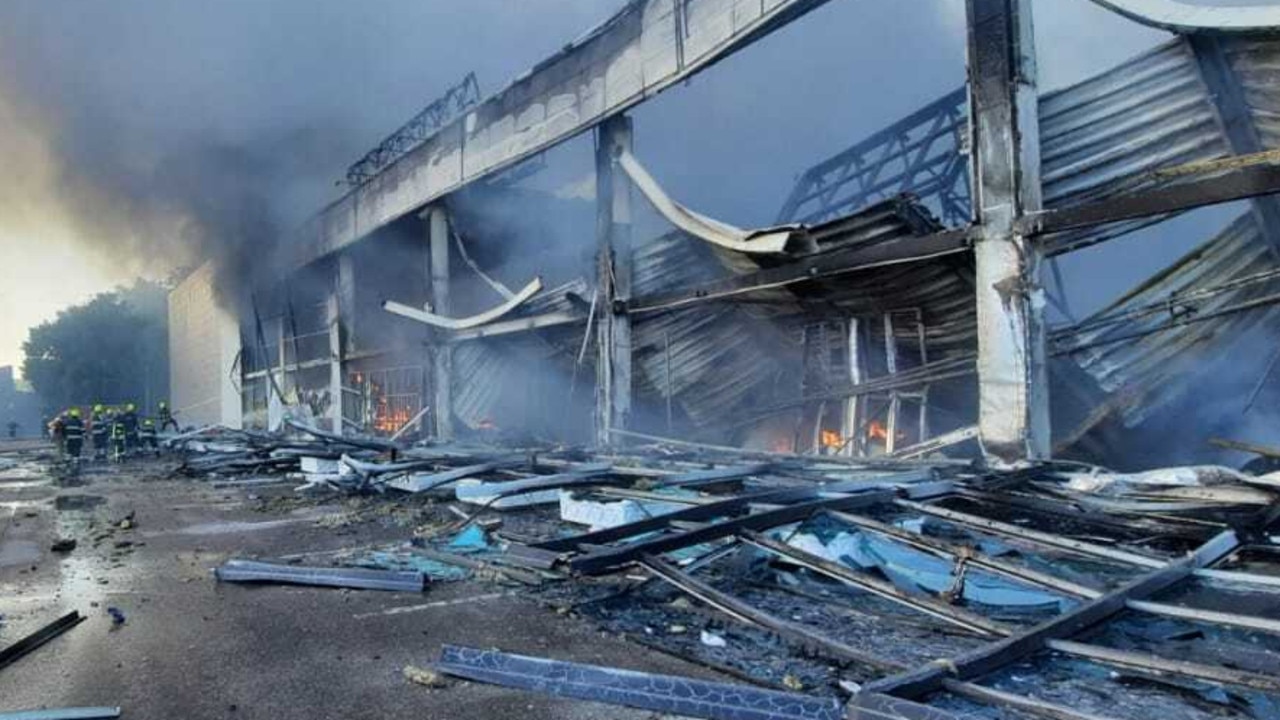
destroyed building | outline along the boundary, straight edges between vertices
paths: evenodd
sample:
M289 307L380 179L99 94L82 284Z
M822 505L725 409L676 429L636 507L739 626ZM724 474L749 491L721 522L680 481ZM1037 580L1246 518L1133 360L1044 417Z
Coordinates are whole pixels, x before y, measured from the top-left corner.
M1260 4L1194 5L1174 0L1107 0L1105 7L1171 34L1166 42L1066 89L1038 88L1029 0L967 0L967 83L805 171L769 227L740 228L687 207L647 167L633 108L824 4L821 0L638 0L483 101L470 76L350 169L347 193L313 217L286 248L288 272L278 283L249 289L247 304L214 309L213 273L197 272L176 290L174 342L178 377L199 390L173 392L178 412L236 428L227 455L188 459L191 474L297 465L311 475L303 489L429 493L455 483L453 498L480 508L408 551L441 554L483 523L485 512L559 502L557 517L507 523L470 566L535 586L552 576L573 610L634 637L716 614L690 646L721 649L730 633L742 655L818 656L833 675L802 681L780 671L765 681L727 660L719 667L767 688L649 675L444 644L439 670L462 678L687 715L718 718L1190 717L1276 717L1276 476L1200 467L1117 474L1210 454L1211 429L1256 400L1276 357L1280 78L1280 9ZM1140 232L1153 241L1182 214L1227 203L1238 212L1176 262L1095 313L1073 319L1054 277L1057 257ZM392 581L420 588L424 579L231 561L219 579L333 584ZM527 186L562 144L589 141L595 169L589 192L555 194ZM644 594L656 585L697 601L696 608ZM1170 435L1192 415L1199 432L1192 440ZM294 446L271 438L284 427L306 435ZM591 527L569 534L555 520Z
M1056 456L1139 466L1149 458L1136 451L1171 416L1182 414L1220 355L1273 327L1274 199L1257 194L1266 166L1203 165L1275 146L1274 42L1260 35L1167 25L1177 37L1091 79L1047 93L1035 87L1029 31L994 21L991 41L971 30L970 43L1022 49L985 67L971 54L969 84L811 167L781 204L775 228L737 229L683 207L644 168L626 111L823 3L775 3L772 9L709 1L636 3L484 102L470 76L350 170L351 191L315 216L292 247L289 277L271 288L255 288L252 309L238 311L239 337L212 337L210 275L197 273L174 296L203 298L176 304L173 325L198 330L174 341L174 377L201 376L173 384L177 407L193 420L240 418L247 427L277 427L287 407L303 408L331 430L393 432L425 410L426 433L441 437L497 430L607 445L634 431L729 445L810 453L918 455L948 446L1007 458ZM1048 327L1044 308L1055 302L1055 257L1161 224L1194 207L1244 198L1240 214L1191 254L1093 316ZM553 147L593 131L598 167L592 199L568 199L525 187ZM989 243L984 208L1007 208L1000 243Z

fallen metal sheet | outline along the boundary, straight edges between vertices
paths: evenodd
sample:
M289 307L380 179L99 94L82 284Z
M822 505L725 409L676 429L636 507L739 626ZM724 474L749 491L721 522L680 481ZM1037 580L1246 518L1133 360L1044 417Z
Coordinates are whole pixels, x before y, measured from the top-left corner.
M436 327L451 330L462 330L480 327L506 315L537 294L542 288L541 278L536 277L517 294L487 311L465 318L450 318L392 301L383 301L383 309L394 314Z
M744 530L740 536L745 542L790 562L856 587L890 601L895 602L974 633L999 637L1009 635L1010 631L1000 624L960 607L951 606L926 595L912 594L900 590L891 583L883 581L761 534Z
M1004 579L977 566L968 569L968 555L963 562L949 556L943 557L899 541L861 532L841 532L825 542L808 533L798 533L788 539L787 544L829 561L847 565L852 564L865 571L877 570L889 578L898 589L914 596L926 590L931 596L957 594L966 601L986 606L1027 611L1061 611L1065 609L1063 597Z
M1106 664L1185 676L1207 681L1247 687L1271 693L1280 692L1280 678L1216 666L1165 658L1154 655L1064 640L1048 640L1046 646L1053 651Z
M387 487L411 493L423 492L440 487L456 481L502 468L520 464L516 462L491 462L472 465L432 474L413 474L391 480L386 483Z
M651 674L601 666L587 665L445 644L436 667L442 672L466 679L583 700L608 703L675 715L724 720L840 720L843 710L837 700L675 676Z
M233 582L263 582L409 592L421 592L425 584L425 576L420 572L386 571L336 567L312 567L287 565L232 559L214 571L218 581Z
M818 497L819 490L818 486L801 486L737 496L709 504L693 506L687 509L659 517L593 532L541 542L534 546L539 549L561 553L575 551L581 546L603 545L667 528L674 522L700 522L739 514L753 504L783 504L806 501Z
M932 506L923 503L900 500L895 502L902 507L980 531L1025 541L1035 544L1142 567L1159 568L1165 566L1165 561L1157 558L1077 540L993 520L984 517Z
M341 463L357 473L368 476L404 472L430 467L433 461L425 460L414 460L396 463L381 463L361 461L344 453L340 459ZM308 470L304 467L303 472L315 472Z
M1092 0L1097 4L1144 25L1179 33L1214 32L1234 32L1238 33L1274 30L1280 27L1280 8L1271 0L1254 0L1250 2L1239 2L1231 6L1213 5L1209 3L1184 0Z
M607 547L570 559L567 565L575 572L595 574L610 571L634 561L645 555L658 554L730 536L744 530L764 530L806 519L819 511L861 508L892 501L897 495L893 490L874 490L869 492L821 498L713 523L682 532L634 542L618 547ZM674 513L663 517L670 518L680 513Z
M1124 609L1128 600L1141 600L1154 595L1190 576L1192 570L1210 565L1229 555L1239 547L1239 540L1233 531L1220 534L1202 545L1191 556L1164 566L1140 577L1112 591L1027 631L987 645L943 663L933 663L915 670L881 679L867 685L863 690L867 695L886 694L910 698L919 697L941 689L945 679L969 680L995 671L1049 646L1050 642L1069 638L1112 617Z
M76 707L74 708L65 708L30 710L0 713L0 720L92 720L118 718L121 713L120 707Z
M644 557L640 564L656 576L697 599L746 624L763 627L786 636L807 647L818 650L824 655L841 661L858 663L879 670L903 670L902 664L881 658L831 639L818 630L776 617L751 606L730 594L724 593L675 567L655 557Z
M559 503L559 488L605 483L612 479L600 479L610 473L613 467L608 464L585 465L569 472L546 476L533 477L514 481L495 483L483 483L471 480L459 484L455 491L457 500L483 506L480 509L514 507L536 504Z
M692 487L739 479L766 472L771 466L765 463L751 465L737 466L698 471L664 477L653 486L658 488L681 487Z
M671 223L690 235L725 249L748 254L781 254L791 250L812 250L813 243L804 228L799 226L786 226L753 231L741 229L699 214L679 204L669 197L657 182L630 152L623 151L616 159L617 163L658 212Z
M76 611L72 611L21 639L4 649L0 651L0 670L57 637L86 619Z

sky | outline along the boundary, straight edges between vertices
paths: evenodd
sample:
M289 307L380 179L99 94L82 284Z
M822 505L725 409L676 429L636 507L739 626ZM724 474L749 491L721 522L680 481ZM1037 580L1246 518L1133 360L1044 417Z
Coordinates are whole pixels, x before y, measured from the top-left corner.
M4 0L0 10L0 224L0 365L19 364L26 331L63 308L138 276L160 279L232 241L251 248L285 232L336 195L346 166L467 71L476 71L484 94L498 90L513 77L612 14L623 0L223 0L214 4L195 0ZM963 82L963 1L959 0L833 0L827 6L634 111L637 154L673 195L694 208L741 225L770 223L802 170ZM1082 0L1035 0L1042 89L1062 86L1105 68L1165 38ZM570 186L591 168L585 150L571 148L550 158L564 165L550 176ZM1155 268L1168 260L1139 248L1127 251ZM1117 272L1110 283L1121 290L1131 280Z

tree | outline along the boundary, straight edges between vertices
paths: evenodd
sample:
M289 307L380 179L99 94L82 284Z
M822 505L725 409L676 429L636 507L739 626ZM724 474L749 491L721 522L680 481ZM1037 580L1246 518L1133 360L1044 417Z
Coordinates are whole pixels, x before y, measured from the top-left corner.
M55 320L32 328L24 345L23 374L43 400L47 410L54 411L73 405L136 403L148 409L163 396L168 384L167 319L167 288L160 284L139 280L129 287L97 295L86 303L61 311Z

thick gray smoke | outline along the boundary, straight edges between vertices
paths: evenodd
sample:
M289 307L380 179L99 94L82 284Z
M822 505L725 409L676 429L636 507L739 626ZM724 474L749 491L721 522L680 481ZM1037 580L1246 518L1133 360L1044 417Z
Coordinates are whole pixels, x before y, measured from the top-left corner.
M106 264L155 276L211 258L218 264L225 298L272 275L275 252L304 219L337 194L346 166L469 69L493 83L510 76L611 11L617 3L565 0L529 6L499 0L459 3L388 0L371 5L332 0L200 3L145 0L99 3L8 0L0 10L0 118L21 118L22 130L0 133L0 155L26 167L8 167L3 208L38 206L66 226ZM37 234L39 219L22 228L23 237ZM502 53L477 52L484 46L501 47ZM37 190L36 176L49 179ZM21 142L22 152L4 146Z

